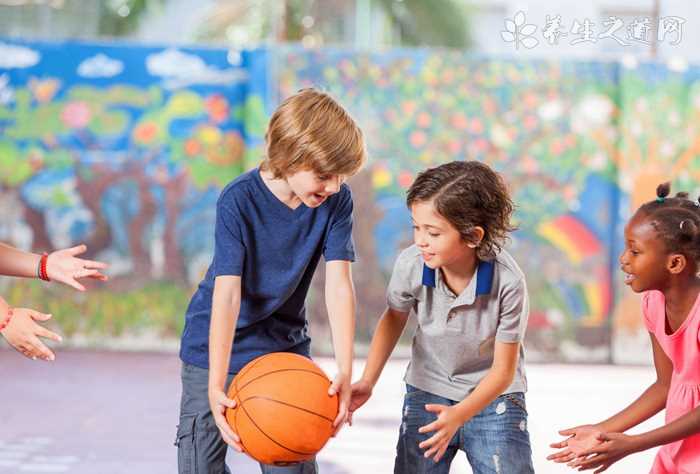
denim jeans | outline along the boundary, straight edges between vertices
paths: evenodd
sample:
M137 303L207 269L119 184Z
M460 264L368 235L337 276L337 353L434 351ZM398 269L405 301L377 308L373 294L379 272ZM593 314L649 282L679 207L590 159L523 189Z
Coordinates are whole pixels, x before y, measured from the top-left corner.
M455 405L457 402L423 391L407 384L407 392L404 400L402 421L398 443L394 470L394 474L448 474L451 462L458 450L464 451L474 474L534 474L531 456L531 449L527 427L527 416L524 393L512 393L499 396L481 412L469 420L456 432L443 456L436 464L432 458L425 458L423 449L419 448L419 443L433 436L435 432L420 434L417 429L432 422L437 418L435 414L425 410L425 404Z
M175 444L178 449L178 474L231 474L225 463L227 445L223 440L215 423L209 406L208 395L208 369L203 369L189 364L183 363L181 372L182 388L180 415ZM318 469L315 460L287 466L275 466L260 464L262 474L317 474ZM226 384L226 388L230 385L233 375L229 375Z

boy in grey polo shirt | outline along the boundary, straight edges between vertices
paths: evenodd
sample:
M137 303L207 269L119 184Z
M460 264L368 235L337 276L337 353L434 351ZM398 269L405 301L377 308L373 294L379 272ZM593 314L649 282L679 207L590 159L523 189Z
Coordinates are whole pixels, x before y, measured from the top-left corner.
M514 259L501 247L512 229L510 222L513 206L504 183L498 174L481 162L450 162L421 173L409 190L407 200L413 219L415 244L402 252L397 259L387 293L388 306L381 318L373 339L362 379L354 384L350 412L354 411L366 402L411 313L415 313L418 323L412 346L412 356L405 378L407 388L394 472L398 474L425 473L448 473L452 459L460 449L465 452L475 474L498 473L533 473L524 394L526 387L522 343L527 323L528 301L524 276Z

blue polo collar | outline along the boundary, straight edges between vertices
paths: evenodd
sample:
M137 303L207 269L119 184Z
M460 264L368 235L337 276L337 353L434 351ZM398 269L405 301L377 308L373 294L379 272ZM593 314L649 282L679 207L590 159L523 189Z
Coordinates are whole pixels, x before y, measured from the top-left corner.
M494 269L494 260L489 261L479 261L476 274L476 296L487 295L491 293ZM436 271L424 264L423 268L422 283L425 286L436 288Z

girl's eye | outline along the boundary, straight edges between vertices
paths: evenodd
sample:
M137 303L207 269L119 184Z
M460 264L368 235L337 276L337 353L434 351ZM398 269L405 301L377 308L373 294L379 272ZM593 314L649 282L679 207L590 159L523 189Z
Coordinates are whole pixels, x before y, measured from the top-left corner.
M431 233L427 234L431 237L438 237L440 234Z
M321 181L326 181L331 179L331 177L326 175L322 176L320 176L317 178Z
M636 256L640 253L638 251L634 250L630 250L630 252L632 255Z

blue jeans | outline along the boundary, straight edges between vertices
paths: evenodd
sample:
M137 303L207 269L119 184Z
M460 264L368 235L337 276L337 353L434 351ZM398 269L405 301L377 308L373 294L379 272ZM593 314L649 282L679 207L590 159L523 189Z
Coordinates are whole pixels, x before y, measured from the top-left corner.
M435 434L434 432L421 434L417 429L436 420L436 415L425 410L425 404L455 405L457 402L423 391L407 384L407 392L404 400L402 422L397 448L394 471L395 474L448 474L452 460L459 449L464 451L474 474L530 474L534 473L531 457L531 449L527 427L527 416L524 393L514 393L501 395L478 414L465 423L455 434L442 458L437 463L431 458L424 458L424 451L417 445Z
M227 445L223 440L215 423L209 406L208 395L208 369L203 369L189 364L183 363L181 372L182 388L180 415L175 444L178 449L178 474L231 474L225 463ZM262 474L317 474L318 469L315 460L288 466L275 466L260 464ZM228 375L226 387L230 385L233 375Z

